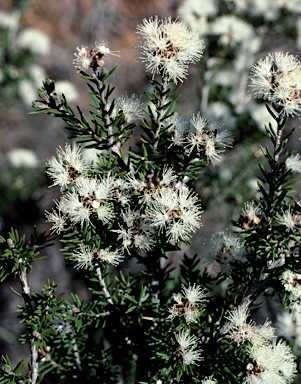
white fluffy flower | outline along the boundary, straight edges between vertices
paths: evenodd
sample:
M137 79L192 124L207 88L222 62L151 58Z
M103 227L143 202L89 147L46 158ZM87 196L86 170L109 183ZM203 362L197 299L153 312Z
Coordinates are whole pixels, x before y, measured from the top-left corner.
M271 53L264 59L259 60L252 68L250 75L250 93L256 98L261 98L275 103L280 107L282 107L283 112L287 115L299 114L301 107L301 100L300 96L301 84L301 63L296 57L287 53L275 52L276 53Z
M248 375L243 379L243 384L254 384L277 383L282 384L291 383L296 373L296 364L294 360L294 357L288 345L284 342L281 339L277 344L274 342L270 344L265 344L257 346L251 346L248 350L250 361L247 366Z
M53 180L53 186L58 185L61 187L61 191L67 188L69 184L73 183L76 179L78 177L86 174L89 168L87 164L82 157L81 148L74 144L71 146L67 144L64 149L60 147L57 150L57 158L53 157L49 160L47 164L48 166L47 173Z
M116 104L116 112L118 112L121 110L124 115L126 122L126 123L130 123L134 121L136 119L141 117L143 112L142 110L143 106L143 102L142 104L139 97L138 97L134 94L130 95L132 96L126 96L118 98L117 97Z
M25 104L28 106L29 106L33 103L32 102L36 97L36 88L31 80L26 78L21 80L20 80L18 84L18 92L20 97L24 103Z
M199 0L187 0L182 3L178 10L178 13L182 20L189 25L190 28L196 31L201 35L202 35L208 32L208 17L213 16L217 13L218 9L216 4L211 0L203 0L201 8L200 5Z
M301 158L300 154L296 153L287 158L285 165L288 170L291 170L292 173L301 173Z
M223 152L226 147L231 147L233 139L231 135L227 129L223 127L218 123L214 122L210 122L205 119L199 114L192 116L191 123L195 130L194 132L191 132L187 138L187 144L191 152L196 148L197 152L204 152L207 157L208 162L210 161L214 163L214 160L220 160L220 153Z
M190 336L188 331L184 330L181 330L175 337L180 346L178 350L176 351L179 353L183 360L183 364L188 365L193 364L198 366L197 362L203 360L202 356L201 355L202 350L201 349L197 349L198 344L198 340L196 336Z
M261 215L262 215L260 207L258 206L252 201L253 202L246 202L244 206L243 212L240 216L237 222L237 225L243 229L248 230L259 224L261 220Z
M26 49L33 53L40 55L45 55L49 53L50 49L50 40L48 36L44 33L34 28L29 28L24 30L19 34L17 43L20 48Z
M164 77L167 77L169 81L173 81L176 83L187 77L189 63L195 63L201 58L204 46L202 40L200 40L197 33L190 31L186 25L178 21L171 21L171 17L164 20L160 20L156 18L144 19L142 24L137 27L137 32L139 36L139 42L137 47L142 61L145 62L147 71L151 72L153 75L160 74Z
M147 217L143 217L138 211L134 211L129 208L121 213L122 222L119 222L119 230L113 230L113 232L117 232L118 236L117 240L122 240L122 247L128 252L130 252L130 248L135 248L143 252L149 251L153 248L154 244L154 229L150 226L149 221Z
M89 269L93 264L97 265L99 260L102 264L104 262L114 265L112 266L117 266L124 258L124 257L119 250L112 251L109 249L103 249L95 250L97 249L92 250L86 245L81 244L78 250L72 252L72 258L76 264L74 268L80 269L84 268L85 269Z
M289 307L292 311L296 313L300 313L301 311L301 286L299 282L301 279L301 274L294 272L290 270L286 270L281 274L280 279L285 289L289 294Z
M201 286L194 284L193 286L183 287L182 290L182 294L174 294L173 299L177 302L169 310L170 314L168 317L173 320L176 316L184 316L187 324L192 322L196 322L199 315L199 311L198 306L199 304L204 303L206 295L203 288Z
M191 236L201 225L201 215L202 211L198 197L190 191L185 189L177 190L168 187L162 189L159 193L153 196L147 207L147 212L150 218L152 226L159 229L159 234L165 230L169 240L178 241L187 241Z
M212 23L210 31L215 35L219 35L219 40L222 44L227 45L234 45L237 43L241 43L245 41L249 41L253 38L254 30L252 26L248 23L237 17L233 15L224 15L219 17Z
M8 159L12 166L18 168L22 167L27 168L37 168L39 165L39 160L34 152L28 149L22 148L17 148L10 150L7 154Z
M299 223L299 221L296 221L297 216L293 214L290 207L289 208L286 212L282 211L282 213L277 213L275 216L276 221L281 225L285 226L286 227L286 231L294 231L297 227Z
M62 197L58 204L58 208L65 216L67 218L74 224L79 224L82 226L85 224L90 224L90 218L92 211L90 207L84 204L81 198L76 191L65 193Z
M100 249L102 250L98 250L96 254L96 258L102 261L102 262L106 262L116 267L118 265L123 261L124 257L120 250L116 249L115 251L111 251L110 249Z
M55 233L59 234L63 231L64 231L66 224L66 218L64 214L58 209L57 210L53 209L52 212L48 212L48 211L45 212L47 220L47 222L48 222L52 223L51 232L52 233L57 232ZM58 206L58 202L56 201L55 200L56 206Z
M185 118L181 117L176 113L175 112L172 116L165 120L164 121L164 125L167 129L170 134L171 147L172 145L179 146L184 146L186 141L186 137L189 130L189 120Z
M95 43L95 48L90 49L86 46L77 47L77 52L74 53L75 57L76 57L73 61L73 63L80 73L81 70L85 71L91 68L96 69L104 65L103 56L111 55L118 56L117 51L111 51L103 41L99 44Z
M18 12L11 13L7 13L2 11L0 11L0 28L7 28L13 30L17 30L19 21Z
M89 247L85 245L81 244L78 251L73 251L72 257L75 263L76 263L75 268L80 269L88 269L92 266L93 258L93 254Z
M236 307L235 309L228 313L226 317L230 322L226 330L229 334L229 338L235 342L239 345L242 343L249 342L254 346L258 346L267 343L271 342L276 339L275 329L271 326L271 322L267 321L262 325L258 326L251 320L247 323L247 319L249 315L249 312L246 306L241 305Z
M209 376L211 377L207 377L201 381L201 384L218 384L218 382L212 377L214 376Z
M277 316L277 320L276 325L278 334L283 337L289 342L293 344L293 348L297 350L301 347L301 313L285 311Z
M129 173L125 176L127 181L135 191L141 192L143 193L140 198L140 201L146 203L151 201L151 199L163 189L171 186L176 180L176 176L172 168L164 166L162 170L162 174L158 177L154 177L154 175L148 175L147 180L141 180L137 179L133 173Z
M205 245L203 260L204 265L208 267L208 271L213 275L215 275L219 273L223 273L227 275L231 274L231 263L236 261L241 262L245 262L245 249L241 240L236 236L230 233L220 232L211 236L211 240Z
M77 47L77 53L75 52L74 54L76 58L73 61L73 63L78 70L78 71L83 70L85 71L86 70L91 66L92 61L92 57L89 51L88 46L84 46L82 45L81 47Z

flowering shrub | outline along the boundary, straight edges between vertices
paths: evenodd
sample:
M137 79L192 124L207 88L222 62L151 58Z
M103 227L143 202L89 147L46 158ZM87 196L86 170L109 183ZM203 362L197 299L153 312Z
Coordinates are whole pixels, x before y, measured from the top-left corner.
M54 187L60 188L60 196L46 217L51 226L50 234L34 234L29 242L13 230L2 240L0 281L13 277L20 279L24 304L19 306L20 318L25 327L19 341L29 344L30 358L28 373L23 372L24 362L13 367L8 356L2 358L1 383L42 382L44 377L47 382L134 383L292 383L297 373L297 365L289 344L278 338L270 320L258 325L252 317L263 303L260 298L263 294L269 303L277 293L284 307L290 307L295 317L301 309L299 297L301 202L293 197L291 189L293 172L300 169L299 157L285 150L292 131L285 127L289 117L300 113L299 59L291 55L277 52L256 63L251 70L249 86L251 94L267 102L267 110L277 126L276 132L270 123L266 128L271 144L262 150L266 164L261 164L262 177L258 187L261 196L258 201L246 202L231 231L214 234L193 258L184 254L179 267L168 263L172 252L181 250L181 244L188 246L197 230L202 230L202 206L194 184L205 167L220 160L223 152L234 144L230 132L223 126L196 113L190 118L182 117L175 112L179 83L184 82L188 74L188 65L202 59L204 42L182 22L155 18L146 19L138 28L138 52L149 73L150 89L143 104L137 95L115 99L109 79L115 69L106 69L104 61L108 55L119 55L102 42L91 48L83 46L77 48L74 64L81 77L87 81L93 104L90 119L79 109L76 115L64 95L58 97L53 79L46 79L33 106L36 113L44 113L63 120L75 141L57 150L57 155L47 162L47 173ZM31 292L28 276L34 262L56 233L60 237L66 262L85 275L85 281L91 293L88 300L72 294L70 301L56 293L57 283L47 281L41 293ZM97 152L97 160L89 163L82 154L92 148ZM133 138L136 122L140 120L141 136L136 143Z
M204 39L206 47L204 54L205 60L201 61L198 71L193 72L188 82L198 95L190 101L189 97L183 98L187 109L193 104L194 110L199 110L203 117L217 119L228 127L235 138L236 150L231 154L231 158L235 157L236 161L225 159L215 169L214 179L209 169L205 170L201 179L198 184L202 190L202 200L207 212L211 210L220 211L221 202L228 215L223 215L223 226L227 226L229 221L239 214L238 208L246 200L258 199L257 185L258 177L258 165L262 160L261 154L258 150L258 142L266 139L265 125L271 124L276 129L275 121L271 121L270 116L264 104L250 96L250 90L246 86L251 65L260 58L264 59L269 51L273 50L280 51L288 49L292 52L299 52L301 39L301 0L286 1L280 0L202 0L202 7L197 0L184 0L176 11L180 18L184 22ZM291 146L297 146L292 141ZM212 194L213 189L218 192Z

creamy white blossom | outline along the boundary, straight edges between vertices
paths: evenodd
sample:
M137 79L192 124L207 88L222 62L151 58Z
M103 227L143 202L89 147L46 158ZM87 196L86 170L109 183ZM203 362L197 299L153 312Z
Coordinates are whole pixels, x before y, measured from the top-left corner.
M297 313L301 313L301 285L299 282L301 279L301 274L292 271L288 269L287 268L280 276L280 280L282 283L285 289L289 294L289 307L292 311Z
M114 250L116 251L111 251L108 247L107 249L102 249L97 251L96 254L96 259L98 259L102 261L102 262L106 262L116 267L117 266L123 261L124 257L122 253L119 249Z
M202 350L198 348L198 340L196 336L190 336L189 331L185 330L182 330L175 336L176 340L179 344L179 349L176 351L179 353L183 360L183 364L191 365L190 364L198 365L197 362L203 360L202 356L201 355Z
M7 28L11 30L17 30L19 22L19 17L18 12L9 13L1 11L0 12L0 28Z
M61 186L61 190L67 189L68 185L74 182L76 178L82 175L86 175L89 167L85 160L83 159L82 155L81 148L74 144L71 146L67 144L64 149L60 147L57 150L57 157L52 157L47 163L48 168L46 172L53 180L53 186L57 185Z
M208 18L214 16L218 12L218 8L216 4L211 0L203 0L201 8L200 5L199 0L185 0L178 9L178 13L181 18L189 27L197 32L201 35L208 33L209 25Z
M7 157L9 161L12 166L18 168L22 167L27 168L37 168L39 165L39 160L35 153L31 150L24 148L14 148L7 153Z
M105 56L106 55L121 56L117 53L119 53L119 51L111 51L110 49L104 41L103 41L100 43L95 42L95 51L101 55Z
M243 212L240 216L238 220L237 225L246 230L247 230L254 227L254 226L258 225L261 220L262 212L259 206L257 206L254 201L250 202L246 202L244 206Z
M187 324L191 322L196 322L199 315L199 310L198 306L205 302L205 298L206 296L205 291L200 285L193 284L192 286L190 285L187 287L182 286L182 294L174 294L173 298L176 303L169 309L170 315L168 316L172 321L175 317L180 316L178 317L184 316Z
M52 223L51 232L51 233L55 233L59 234L66 229L66 218L64 214L58 209L53 209L52 212L45 211L45 213L47 221L48 222ZM55 201L56 206L58 206L58 201Z
M288 342L292 343L294 350L298 350L301 346L301 313L292 312L286 311L281 312L283 313L278 314L276 324L277 334L285 338Z
M248 352L250 361L247 365L247 375L243 380L242 384L256 384L277 383L282 384L291 383L296 373L296 364L294 360L294 357L288 345L281 340L278 343L274 342L270 344L264 344L248 348Z
M83 70L83 71L88 70L91 65L92 61L92 56L90 52L89 51L88 46L84 46L82 45L81 47L77 47L77 53L74 53L75 57L76 57L73 61L73 63L78 70L78 71Z
M170 138L169 139L171 142L170 146L174 145L177 146L183 146L185 145L187 133L189 132L189 120L186 118L179 116L178 113L174 113L172 116L165 120L163 125L164 125L170 134Z
M132 210L129 208L124 210L121 215L122 221L118 223L119 229L112 231L118 234L117 240L122 240L122 248L128 252L133 247L143 252L151 250L154 246L154 242L155 238L154 229L150 225L149 220L147 216L143 216L137 211Z
M233 45L247 41L249 42L254 36L254 29L250 24L234 15L224 15L217 18L216 21L211 24L210 32L213 34L218 36L220 42L225 45Z
M210 122L204 118L199 114L192 116L191 123L195 131L190 133L187 138L187 143L191 153L195 149L199 152L204 152L207 157L208 162L210 161L214 163L215 160L220 160L220 153L223 152L226 147L232 147L233 138L228 130L216 122Z
M261 98L275 103L280 107L286 115L290 115L299 114L301 107L300 91L301 89L301 64L297 57L294 56L287 53L275 52L276 53L271 53L264 59L259 60L252 68L250 75L250 81L249 85L250 93L256 98Z
M18 91L19 95L22 100L27 106L31 106L32 102L36 97L36 88L31 79L23 78L25 79L21 79L18 83Z
M142 192L140 199L140 201L146 203L151 201L151 199L163 189L171 186L175 183L177 178L175 174L173 169L167 166L164 166L160 177L153 177L155 176L150 174L147 176L148 180L143 180L137 179L133 173L128 173L125 177L127 181L135 191Z
M236 261L240 262L244 262L246 253L245 249L242 242L239 237L230 233L224 232L219 232L212 235L210 240L205 245L202 257L203 264L208 268L208 270L213 276L219 273L223 273L227 275L231 274L231 263Z
M137 32L139 36L138 49L141 59L146 65L146 69L154 75L159 74L176 83L187 77L189 63L195 63L201 58L204 46L203 41L199 39L198 34L192 31L184 24L178 21L172 21L170 17L160 21L156 16L156 18L144 19L142 24L137 27Z
M249 341L253 346L257 345L256 346L271 342L276 339L275 329L271 325L270 321L266 320L264 324L257 327L253 320L246 321L250 314L246 306L240 305L233 310L228 313L226 317L230 322L227 328L227 332L229 335L230 340L235 342L239 345Z
M253 100L247 104L247 108L250 113L253 120L257 123L258 129L266 134L266 131L264 127L269 125L270 123L275 133L277 130L277 124L275 120L271 118L271 116L267 109L265 105L260 104L256 103Z
M285 165L288 170L291 170L292 173L301 173L301 158L300 154L296 153L288 157L285 162Z
M63 81L57 81L55 84L55 90L57 94L61 96L63 94L69 102L73 102L76 101L79 95L74 85L69 81L65 81L61 80Z
M192 235L201 225L201 215L202 211L198 197L193 192L184 189L176 190L170 187L162 188L159 193L155 194L147 206L147 212L151 221L151 225L159 230L159 234L165 230L169 240L178 241L187 241Z
M74 224L79 224L82 226L85 224L91 224L90 218L92 211L91 207L87 206L75 190L71 191L73 192L69 192L62 196L62 197L58 204L58 208L65 216L67 220L67 218Z
M17 44L19 48L26 49L35 54L41 55L45 55L49 53L50 49L50 38L46 34L39 30L34 28L28 28L24 30L19 34Z
M116 106L115 109L118 114L120 110L123 113L126 121L126 123L130 123L134 121L135 119L140 118L142 117L143 113L142 109L143 107L143 103L139 100L142 98L140 98L134 94L130 96L125 95L127 96L117 98L116 102Z
M292 211L291 207L289 207L289 208L286 212L282 211L282 213L277 213L275 216L276 221L281 225L285 226L286 227L286 231L294 231L300 223L299 218L299 216L294 214Z
M92 266L93 260L93 253L88 246L81 244L78 250L73 251L72 256L72 258L76 264L74 268L81 269L88 269Z
M99 265L99 260L102 264L104 262L114 265L112 266L117 266L124 258L123 254L118 250L113 251L109 248L96 250L96 249L91 250L89 246L80 244L79 250L74 250L72 253L72 260L76 263L74 268L81 269L88 269L94 264L95 266Z

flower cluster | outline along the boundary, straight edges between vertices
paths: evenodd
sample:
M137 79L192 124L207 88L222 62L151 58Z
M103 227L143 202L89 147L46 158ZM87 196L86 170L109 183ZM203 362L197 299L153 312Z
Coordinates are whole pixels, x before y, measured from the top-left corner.
M225 147L231 147L233 139L228 130L225 129L217 123L211 123L204 119L199 113L191 119L191 123L195 129L195 132L190 133L188 138L188 142L190 146L190 152L196 147L197 152L204 151L207 157L208 161L218 160L220 157L219 153L223 151ZM218 149L219 146L222 149Z
M276 328L277 326L277 333L288 341L293 347L294 352L300 350L301 344L301 313L294 312L290 312L287 310L280 313L277 317Z
M300 154L296 153L288 157L285 163L286 168L289 170L291 170L292 173L301 173L301 158Z
M204 303L206 295L203 288L195 284L187 288L183 287L182 289L182 293L176 294L173 295L173 298L176 303L169 309L170 315L168 316L171 320L178 316L180 317L184 316L187 324L191 322L196 322L199 315L199 310L197 306L200 304Z
M301 281L301 274L294 272L290 270L286 270L281 274L280 279L285 289L289 294L289 298L290 302L289 307L292 311L299 313L301 312L301 286L299 282L300 279Z
M106 55L111 55L118 56L117 51L111 51L103 41L99 44L95 43L95 47L89 50L88 46L77 47L77 53L74 53L75 57L76 57L73 61L73 63L79 72L88 70L90 68L96 70L104 65L103 57Z
M250 78L250 83L249 85L251 94L258 98L261 98L277 104L285 115L290 115L299 114L301 107L300 90L301 92L301 64L297 57L287 53L279 52L271 53L264 59L259 60L252 68Z
M203 41L199 38L197 33L190 31L186 25L178 21L172 21L170 17L160 21L156 16L156 18L144 19L142 24L137 27L139 38L138 49L141 59L146 65L146 69L154 75L159 73L163 77L167 77L169 81L174 81L174 83L181 81L187 77L188 63L195 63L201 58L204 46Z
M92 169L83 158L79 147L66 145L64 149L59 148L57 152L57 158L53 157L48 162L47 174L53 179L53 185L58 185L63 193L59 201L55 202L56 208L46 214L47 220L52 223L52 232L63 233L69 225L74 226L78 225L82 228L86 225L95 225L97 221L102 222L115 237L122 251L130 252L130 248L134 248L143 253L153 248L156 238L164 232L169 241L179 242L187 240L201 226L201 210L198 197L187 188L176 189L176 177L170 168L163 168L161 178L149 178L148 182L137 179L130 173L123 178L116 178L109 174L105 177L93 176ZM96 257L92 258L90 250L86 252L82 248L77 252L78 266L87 268ZM130 209L131 199L137 199L137 192L140 196L139 200L140 204L146 204L143 211ZM116 227L111 226L115 221ZM120 219L117 220L117 211ZM119 260L118 256L114 259Z
M246 350L250 360L246 367L247 373L243 380L244 384L268 383L273 382L286 383L290 383L294 377L296 372L296 364L292 353L289 346L285 342L280 340L276 343L277 335L276 337L275 329L271 326L271 322L267 321L261 326L256 326L254 321L246 322L250 314L245 304L237 307L226 316L230 323L225 326L224 332L229 334L229 338L237 343L237 345L246 345Z
M125 258L119 250L111 251L109 248L96 250L96 249L91 250L89 247L81 244L79 250L75 250L72 255L71 259L75 260L75 268L80 269L88 269L92 267L92 265L96 266L103 262L108 263L114 266L116 266Z
M245 384L270 383L291 383L296 373L296 364L292 353L289 346L285 342L280 340L278 343L274 342L270 344L255 345L248 348L248 352L250 361L246 366L247 374L242 383Z
M184 147L189 153L195 152L198 156L204 154L207 158L208 162L220 161L221 157L220 153L224 152L225 148L232 147L233 138L228 129L219 123L214 121L210 121L202 117L200 113L195 114L190 120L183 118L181 118L176 114L166 121L166 125L170 127L171 139L170 137L171 145Z
M148 205L147 212L152 222L152 226L159 229L159 234L164 231L166 231L169 240L177 241L178 240L186 241L190 238L191 234L195 232L201 225L201 209L198 197L193 193L187 189L176 190L170 187L162 189L157 195L156 193Z
M52 157L47 163L47 173L53 180L52 186L60 186L61 190L65 190L70 184L74 183L76 179L80 176L86 176L88 172L89 168L87 163L82 157L80 148L75 145L71 146L67 144L64 149L59 147L57 151L57 157Z
M220 232L213 235L212 236L209 242L205 244L205 248L203 254L202 260L204 264L208 269L208 272L213 275L220 273L227 275L231 274L232 263L237 262L244 262L246 252L240 238L230 233Z
M196 336L190 336L189 331L185 330L182 330L175 336L177 343L178 341L179 347L176 352L177 355L182 358L183 362L183 364L188 365L198 365L198 363L196 362L203 360L202 356L201 355L202 350L198 348L198 340Z
M247 202L244 207L243 212L240 216L237 222L237 226L238 226L245 230L248 230L258 225L261 220L261 215L262 213L260 207L258 206L253 202Z
M287 116L292 114L292 98L298 99L298 82L290 83L299 70L299 62L290 55L274 54L254 66L251 76L252 94L272 101L274 110L267 108L277 124L277 131L267 128L274 150L262 151L269 167L261 167L263 177L259 189L262 194L259 206L254 202L246 203L236 224L240 233L220 232L214 234L203 249L201 257L184 255L180 263L178 278L172 278L168 263L164 264L171 252L181 250L181 242L190 245L194 234L202 225L202 210L198 194L194 192L195 181L208 163L220 160L220 153L232 145L232 137L226 129L197 113L191 119L181 118L173 111L175 102L173 95L178 88L167 83L181 81L187 76L188 63L195 63L202 55L202 41L184 25L169 18L161 21L156 17L143 22L138 28L140 54L150 73L162 75L161 81L148 79L153 91L146 94L150 104L144 111L148 118L141 119L142 138L133 150L128 145L135 119L142 117L140 97L111 98L113 88L106 82L113 71L103 69L103 56L112 53L103 42L90 50L86 47L77 48L74 63L79 72L92 68L93 76L80 75L87 79L95 110L88 120L78 107L79 114L75 114L65 98L55 97L53 80L45 81L43 89L39 90L43 105L34 105L38 110L62 119L79 143L97 150L97 161L88 161L76 144L58 149L57 155L48 161L47 173L61 193L52 212L46 212L47 221L52 223L51 233L61 234L64 254L75 268L85 273L92 297L88 304L76 295L71 295L73 302L69 304L49 290L49 295L30 295L26 274L38 248L47 245L47 239L32 237L30 247L14 232L6 242L8 247L1 256L5 262L0 267L0 281L11 274L11 261L17 262L14 273L19 275L23 293L35 312L31 319L23 310L22 315L27 322L26 336L51 345L51 358L56 365L73 360L75 365L66 365L66 383L70 378L89 377L91 369L91 358L98 352L101 362L92 367L95 381L107 375L106 382L128 382L127 366L134 367L130 374L135 382L151 381L161 384L166 381L210 383L239 381L245 384L272 383L289 383L295 378L296 366L292 353L284 342L276 340L275 330L267 319L261 326L249 318L259 296L272 287L283 302L289 297L291 310L301 312L299 275L300 261L295 256L300 244L301 202L290 205L293 198L289 194L290 170L295 159L282 158L287 139L280 136ZM228 15L221 25L213 25L221 45L243 45L243 40L252 33L243 22L230 27L236 18ZM59 319L49 331L52 319L40 318L41 309L46 307L49 314L53 313ZM94 340L95 328L101 335L91 347L86 341ZM121 336L119 346L111 337L117 334ZM118 352L121 346L126 358L120 360ZM43 344L30 343L42 352ZM53 367L44 360L45 372ZM258 85L263 78L265 85L258 92ZM61 360L61 350L67 353ZM29 362L33 368L37 360ZM0 244L6 240L0 236Z
M292 213L291 207L286 211L281 213L277 213L276 215L276 219L279 224L284 226L285 228L286 226L286 231L294 231L300 223L300 215L296 215Z
M239 345L244 343L249 342L254 346L259 346L271 342L276 339L275 329L271 325L271 321L266 321L262 326L256 326L255 322L251 320L252 321L247 322L247 318L248 318L250 314L248 310L245 306L242 305L237 307L229 313L226 317L230 322L227 328L227 333L229 334L229 338L235 342Z
M115 110L113 112L113 116L117 116L120 110L124 114L125 120L128 124L132 122L136 119L142 117L143 113L142 114L143 103L141 103L139 96L138 98L135 94L131 94L133 95L127 96L128 95L121 97L117 98Z
M141 215L138 211L134 211L129 208L121 214L121 221L118 223L119 229L114 230L112 231L118 234L117 240L122 240L122 249L130 253L130 248L134 247L134 248L139 250L143 253L148 251L152 249L155 243L155 232L147 215Z

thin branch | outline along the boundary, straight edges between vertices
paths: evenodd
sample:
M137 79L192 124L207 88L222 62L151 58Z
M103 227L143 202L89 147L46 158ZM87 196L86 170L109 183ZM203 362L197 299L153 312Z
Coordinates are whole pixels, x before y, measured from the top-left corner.
M98 277L100 284L100 285L102 289L106 299L108 303L113 305L113 300L112 302L111 296L108 290L105 282L102 276L101 269L99 266L96 270L96 273Z
M36 383L38 379L39 373L38 368L39 370L38 357L38 353L35 341L35 337L31 339L30 346L30 367L31 365L30 372L30 384L34 384ZM30 288L28 284L26 269L25 271L19 273L19 279L21 284L23 295L22 295L26 304L30 302L31 298Z

